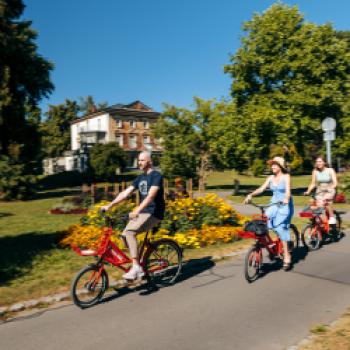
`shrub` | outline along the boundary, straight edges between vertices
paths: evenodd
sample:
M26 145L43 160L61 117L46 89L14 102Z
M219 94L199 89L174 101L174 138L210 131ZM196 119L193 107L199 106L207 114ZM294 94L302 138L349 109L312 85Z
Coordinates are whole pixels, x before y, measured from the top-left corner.
M264 172L266 168L266 164L263 160L259 159L255 159L251 167L251 170L254 176L258 176L263 175Z
M125 152L117 143L113 142L106 144L97 144L90 150L89 155L90 165L92 169L96 179L104 181L114 181L116 178L116 168L124 169L126 165L127 161L127 157Z
M196 248L221 242L226 243L239 239L238 232L242 227L246 219L214 194L210 194L203 197L199 197L194 199L188 198L181 198L168 202L166 214L159 230L151 239L157 239L167 237L174 239L182 246L188 248ZM101 229L104 225L104 219L99 212L99 208L106 203L102 202L93 207L82 219L81 224L69 227L66 237L60 242L62 246L75 245L92 248L97 248L101 235ZM115 219L116 223L114 227L115 233L112 240L117 243L120 243L118 236L124 228L128 220L127 215L133 209L134 203L130 202L124 202L112 208L108 213L109 216ZM142 241L145 234L139 234L137 240Z
M16 164L12 163L9 157L4 156L0 158L0 200L9 200L18 199L20 200L29 198L33 195L35 191L36 177L32 175L28 175L24 174L24 165L20 164Z

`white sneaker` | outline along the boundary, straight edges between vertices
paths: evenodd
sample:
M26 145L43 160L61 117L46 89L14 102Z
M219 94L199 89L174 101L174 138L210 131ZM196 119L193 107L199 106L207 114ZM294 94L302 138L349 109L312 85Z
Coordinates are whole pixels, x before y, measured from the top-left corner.
M129 271L123 275L123 278L127 280L134 280L137 278L142 278L145 274L141 266L139 265L133 265Z
M336 220L335 217L330 217L328 222L329 222L330 225L332 225L336 224Z

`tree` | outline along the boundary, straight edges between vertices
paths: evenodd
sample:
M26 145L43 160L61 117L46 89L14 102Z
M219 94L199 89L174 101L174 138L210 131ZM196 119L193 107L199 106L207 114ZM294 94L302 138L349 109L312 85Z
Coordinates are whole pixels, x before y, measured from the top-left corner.
M306 145L311 144L322 146L322 132L320 128L321 120L330 115L337 120L339 125L338 134L344 140L346 114L344 108L349 98L349 86L348 82L350 70L349 50L345 39L340 38L330 24L318 26L305 21L298 9L281 3L276 3L262 14L255 14L252 19L244 24L243 28L246 34L242 41L242 45L230 59L231 63L225 66L225 72L232 77L231 93L239 115L243 116L251 131L247 144L254 146L246 149L254 159L268 156L270 144L282 144L295 145L297 154L304 158Z
M41 124L42 142L42 149L44 157L57 157L62 156L64 152L70 149L71 140L70 129L71 122L72 122L78 118L79 107L76 102L68 99L64 103L57 105L50 105L48 112L45 113L47 119Z
M161 168L166 176L179 176L198 179L200 190L203 190L205 181L208 171L212 166L214 162L222 162L216 154L218 147L215 147L216 140L211 137L211 124L218 118L223 115L224 107L224 103L217 103L211 100L204 100L194 97L194 109L190 110L169 105L165 105L165 109L155 126L153 130L155 137L159 139L163 148L161 160Z
M79 111L84 115L96 112L103 109L108 107L108 103L107 102L103 102L96 104L93 97L90 95L88 95L88 96L84 98L82 97L79 98Z
M53 86L50 80L50 71L54 68L51 63L38 54L35 42L37 34L31 27L31 21L18 21L24 9L22 0L0 0L0 124L0 153L9 157L14 162L27 164L35 155L28 151L37 140L33 140L36 135L32 129L38 126L30 120L30 111L34 110L41 98L48 96L53 91ZM29 171L31 167L25 166L23 171ZM30 134L32 139L27 139ZM15 149L15 154L11 152Z
M89 154L90 165L95 177L99 180L107 181L111 181L115 180L116 176L116 172L117 168L124 169L127 163L127 157L125 152L116 142L112 142L107 144L97 144L92 148L90 149Z
M37 34L31 27L31 22L18 20L23 13L24 5L21 0L0 0L0 129L0 180L0 197L4 199L23 198L31 193L33 189L33 178L29 174L38 173L40 161L39 155L40 137L38 130L40 119L40 111L37 105L42 98L47 96L54 90L50 78L50 73L53 68L53 64L42 57L37 51L37 46L35 42Z

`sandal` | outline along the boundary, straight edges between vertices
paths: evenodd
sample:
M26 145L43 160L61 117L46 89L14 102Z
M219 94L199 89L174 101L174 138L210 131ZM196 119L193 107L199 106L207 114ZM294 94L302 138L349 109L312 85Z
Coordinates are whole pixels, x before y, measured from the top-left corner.
M291 266L291 261L287 262L288 261L284 261L283 264L283 270L286 271L290 270Z

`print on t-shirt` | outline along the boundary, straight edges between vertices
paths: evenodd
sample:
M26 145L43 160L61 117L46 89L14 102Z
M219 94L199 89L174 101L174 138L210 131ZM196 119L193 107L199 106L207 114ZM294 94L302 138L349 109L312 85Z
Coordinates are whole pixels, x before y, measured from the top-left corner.
M147 181L145 180L141 181L140 180L139 186L139 190L141 195L143 196L147 196L148 193L147 188Z

